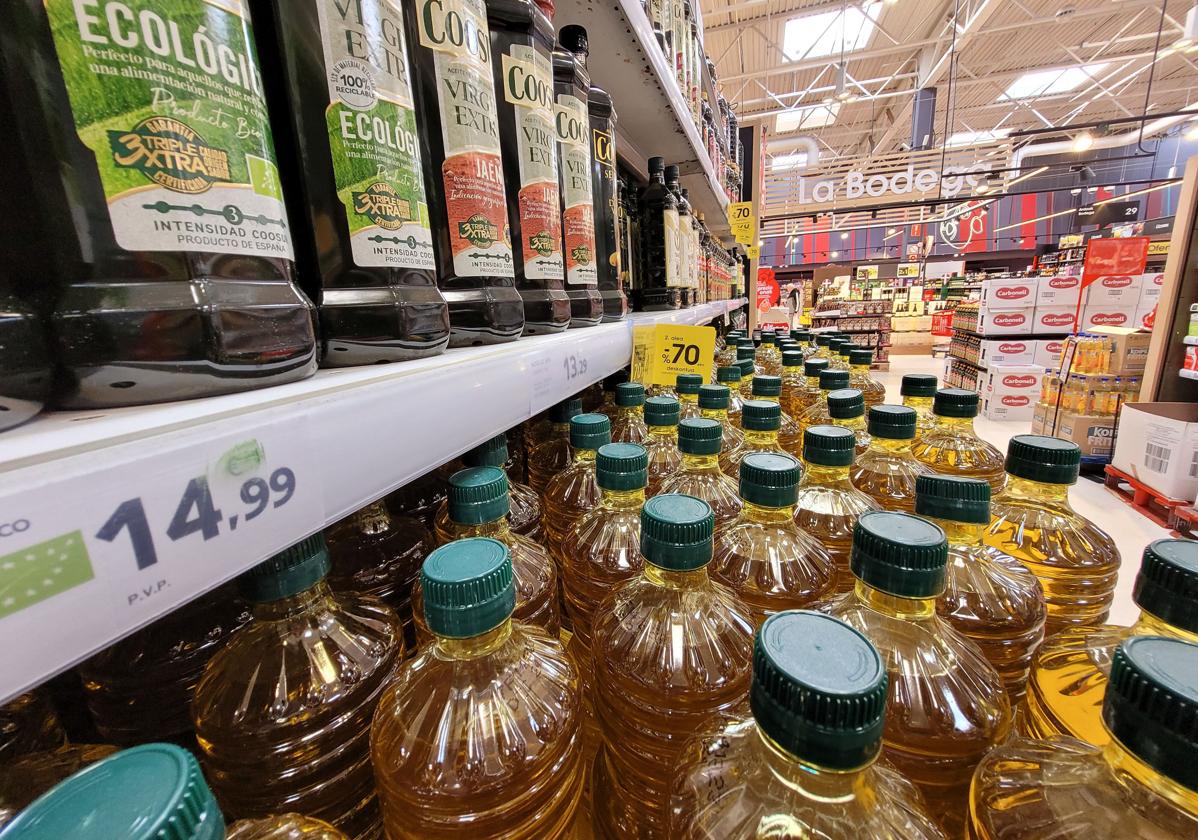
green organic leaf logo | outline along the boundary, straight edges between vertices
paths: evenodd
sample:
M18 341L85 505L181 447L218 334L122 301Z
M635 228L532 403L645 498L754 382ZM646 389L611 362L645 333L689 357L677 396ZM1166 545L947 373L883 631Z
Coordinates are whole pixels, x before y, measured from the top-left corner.
M0 557L0 619L93 579L94 572L80 531L74 531Z

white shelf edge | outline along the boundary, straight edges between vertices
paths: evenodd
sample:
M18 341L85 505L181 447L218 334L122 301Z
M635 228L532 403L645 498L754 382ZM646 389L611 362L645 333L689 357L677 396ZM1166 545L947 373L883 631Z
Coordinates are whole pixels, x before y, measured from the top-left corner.
M1180 369L1178 373L1180 377L1194 380L1198 380L1198 371L1193 371L1184 369Z
M1190 346L1198 346L1198 336L1187 335L1183 337L1183 344Z

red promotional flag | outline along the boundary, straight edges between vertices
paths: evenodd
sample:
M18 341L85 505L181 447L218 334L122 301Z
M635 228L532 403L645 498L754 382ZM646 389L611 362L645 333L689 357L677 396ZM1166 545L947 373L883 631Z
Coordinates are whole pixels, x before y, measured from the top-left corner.
M1082 288L1087 287L1099 277L1111 275L1135 275L1143 273L1145 268L1149 241L1149 237L1132 237L1128 238L1113 238L1091 239L1087 244L1082 276Z
M780 301L780 289L773 270L767 268L759 270L756 287L757 301L757 308L759 312L765 312Z

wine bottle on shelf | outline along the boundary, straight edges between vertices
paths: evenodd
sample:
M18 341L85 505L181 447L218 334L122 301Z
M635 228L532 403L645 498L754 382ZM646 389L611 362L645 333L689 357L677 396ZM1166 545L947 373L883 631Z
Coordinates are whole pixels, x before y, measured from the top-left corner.
M673 192L665 183L665 165L662 157L650 157L648 161L649 183L642 192L640 223L641 256L643 269L636 307L643 311L658 311L678 309L682 304L682 291L677 272L678 204Z

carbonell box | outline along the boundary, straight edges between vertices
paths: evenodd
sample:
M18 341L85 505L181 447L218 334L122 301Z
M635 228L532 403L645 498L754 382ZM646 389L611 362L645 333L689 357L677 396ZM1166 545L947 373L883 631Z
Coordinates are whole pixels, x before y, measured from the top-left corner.
M983 309L979 310L977 332L986 336L1029 335L1033 332L1032 328L1035 309L1029 307L1018 309L1004 310Z
M1038 288L1035 304L1038 307L1065 306L1076 306L1081 292L1081 276L1055 276L1053 277L1043 277L1039 279Z
M1141 275L1141 282L1140 297L1138 308L1145 309L1150 303L1154 308L1160 297L1164 279L1163 273L1157 272L1152 272Z
M1073 333L1075 325L1076 304L1057 306L1038 306L1035 310L1031 333L1038 334Z
M1045 368L1056 369L1060 362L1061 352L1065 343L1063 339L1040 339L1035 342L1036 346L1034 357L1031 363Z
M1078 331L1087 331L1097 327L1127 327L1134 328L1138 326L1136 322L1136 307L1119 306L1100 304L1087 304L1082 311Z
M995 420L1031 420L1040 394L1044 368L1037 365L996 365L988 370L985 387L986 417Z
M987 279L982 282L980 310L1007 310L1031 307L1035 305L1039 278L998 279Z
M979 360L978 364L982 367L989 367L993 365L1020 365L1033 364L1037 341L1024 338L1012 338L1008 339L989 339L980 341Z
M1151 301L1146 304L1143 303L1136 309L1133 327L1134 326L1140 329L1151 331L1154 327L1156 310L1157 306L1155 301Z
M1143 275L1110 275L1097 278L1086 289L1085 307L1101 307L1108 310L1112 307L1128 308L1134 310L1140 301Z

